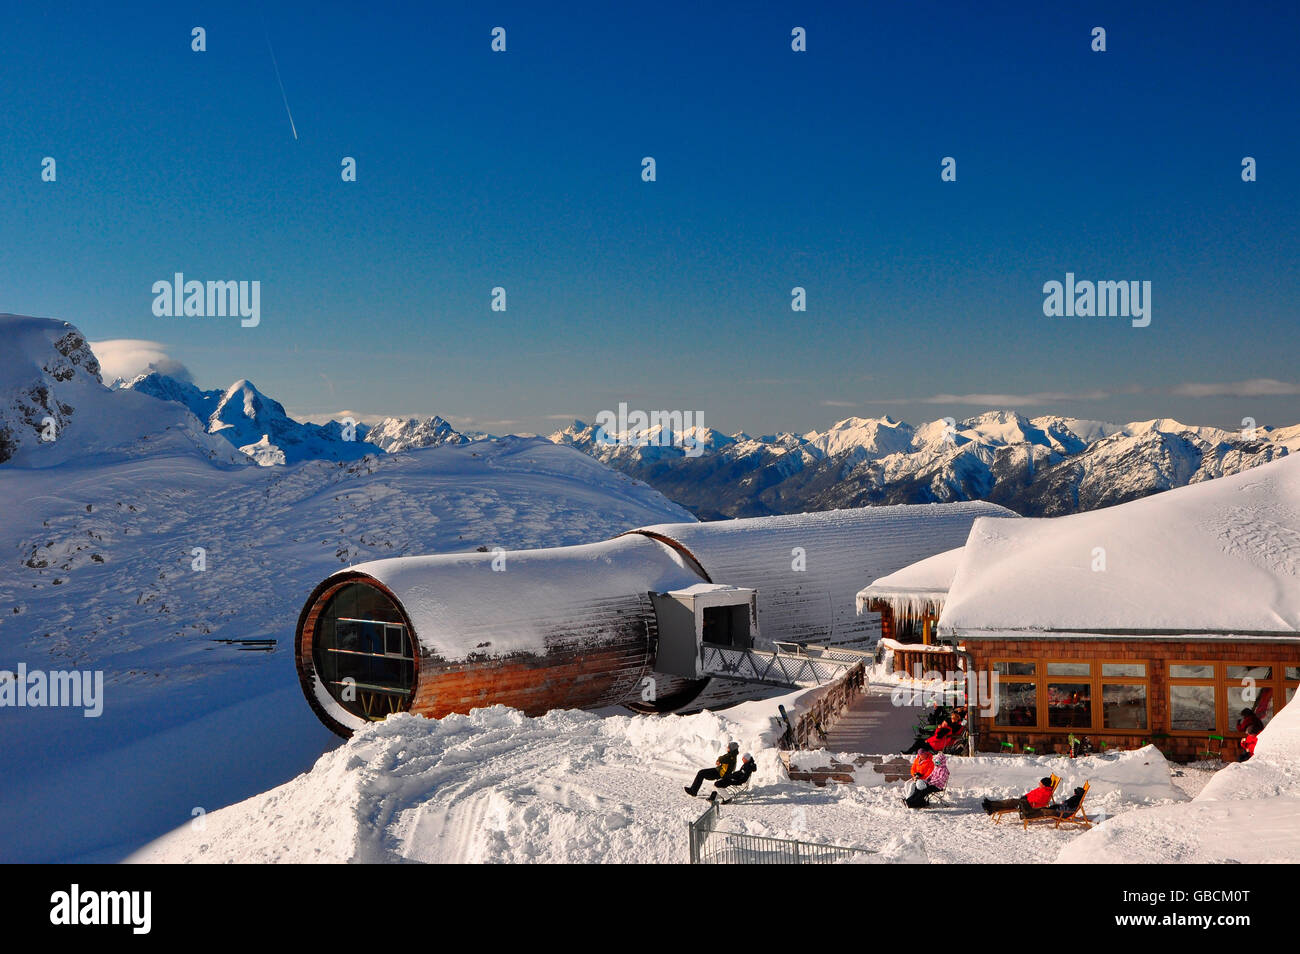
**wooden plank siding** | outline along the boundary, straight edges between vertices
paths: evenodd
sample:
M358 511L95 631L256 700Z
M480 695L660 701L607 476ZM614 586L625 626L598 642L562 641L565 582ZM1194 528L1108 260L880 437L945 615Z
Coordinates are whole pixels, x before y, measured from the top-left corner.
M1296 686L1296 680L1285 680L1285 667L1300 667L1300 642L1253 640L1246 637L1197 640L1148 637L1121 639L1091 636L1019 638L962 638L977 672L992 672L995 661L1032 662L1036 663L1037 726L998 726L994 716L978 715L978 751L1005 751L1007 741L1020 753L1028 745L1038 753L1067 753L1069 735L1087 736L1099 752L1104 742L1109 748L1130 749L1151 742L1173 761L1189 761L1204 757L1206 751L1216 751L1220 757L1234 761L1242 734L1235 731L1237 711L1229 711L1226 691L1239 683L1225 679L1227 665L1268 665L1273 667L1272 678L1259 684L1274 687L1273 714L1286 704L1286 688ZM1216 724L1215 731L1175 731L1171 730L1170 686L1195 682L1170 679L1170 665L1215 664L1215 677L1201 683L1215 686ZM1098 689L1103 684L1142 684L1146 685L1147 729L1102 729L1103 707ZM1091 700L1092 727L1049 728L1046 701L1047 683L1078 683L1087 681L1094 687ZM1145 663L1145 678L1102 677L1101 663ZM1047 662L1089 662L1092 667L1090 676L1047 675ZM1002 686L1017 681L1015 676L1000 676ZM1211 735L1223 735L1223 743L1210 739Z
M648 593L591 602L572 619L555 621L546 637L546 652L472 657L454 662L441 659L419 644L418 635L393 592L371 577L354 573L332 578L316 588L300 616L295 642L296 663L302 691L319 718L335 732L347 738L353 732L324 709L315 693L314 635L321 614L333 594L347 583L362 582L379 590L392 600L416 641L415 682L412 698L401 709L434 718L497 704L516 708L533 717L558 708L595 708L637 700L642 679L652 673L657 642L657 624Z

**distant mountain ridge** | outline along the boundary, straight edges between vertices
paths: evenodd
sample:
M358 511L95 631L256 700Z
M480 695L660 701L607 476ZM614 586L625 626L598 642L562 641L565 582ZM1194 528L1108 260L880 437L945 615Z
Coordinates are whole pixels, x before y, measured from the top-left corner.
M550 442L569 445L653 487L705 520L876 505L986 499L1028 516L1047 516L1091 510L1246 469L1300 449L1300 425L1280 429L1260 428L1252 435L1164 419L1122 424L1052 415L1029 418L1010 410L992 410L960 421L944 418L915 426L886 415L879 418L847 417L824 430L753 437L743 432L729 435L701 425L675 432L657 425L635 433L603 434L597 426L578 421L549 435ZM357 424L352 442L344 440L342 423L302 424L288 417L282 406L242 379L223 391L205 391L153 371L123 386L184 404L206 421L207 432L224 438L259 464L272 465L311 459L353 460L367 453L397 453L423 447L466 444L477 438L457 431L445 418L387 418L372 426Z
M550 442L570 446L650 486L703 519L765 515L872 505L986 499L1028 516L1049 516L1095 509L1247 469L1300 449L1300 425L1245 433L1163 419L1122 424L1049 415L1032 418L997 409L959 421L946 418L914 426L891 417L843 419L825 430L754 437L695 426L676 433L661 425L635 433L607 435L580 420L550 435ZM228 464L282 465L311 460L345 461L427 447L464 445L484 436L463 434L443 418L387 418L372 426L300 422L288 416L283 406L243 378L224 390L206 390L154 370L107 389L90 346L75 326L58 320L0 314L7 350L0 364L0 464L15 458L39 468L95 456L142 457L167 447ZM79 419L95 422L91 427L68 427Z
M1048 415L1030 419L1012 411L991 411L960 421L941 419L915 427L890 417L845 419L822 431L754 438L742 433L730 436L706 429L698 436L708 450L694 457L657 434L611 434L614 444L602 443L596 428L579 421L549 436L553 442L570 444L649 484L704 519L753 516L871 505L986 499L1028 516L1047 516L1090 510L1246 469L1300 449L1300 425L1279 429L1259 428L1253 435L1188 425L1168 419L1122 424Z

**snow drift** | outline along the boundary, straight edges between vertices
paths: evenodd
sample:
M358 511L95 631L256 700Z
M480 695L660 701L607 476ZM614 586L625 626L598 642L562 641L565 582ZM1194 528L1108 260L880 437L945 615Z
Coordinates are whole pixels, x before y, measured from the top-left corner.
M1061 851L1058 861L1070 863L1300 863L1300 705L1290 704L1281 709L1260 734L1254 757L1246 763L1231 764L1219 771L1190 803L1144 809L1113 819L1084 835Z

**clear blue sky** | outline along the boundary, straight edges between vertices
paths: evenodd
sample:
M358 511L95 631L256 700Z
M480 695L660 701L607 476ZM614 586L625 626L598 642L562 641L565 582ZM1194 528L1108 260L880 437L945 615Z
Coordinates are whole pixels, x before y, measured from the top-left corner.
M296 413L433 414L493 430L539 431L616 406L694 410L723 431L807 430L853 414L923 420L999 407L1117 420L1163 416L1223 425L1300 422L1297 121L1296 4L947 4L910 1L884 4L279 4L58 4L10 5L0 37L0 311L65 317L92 337L158 340L208 388L246 376ZM1081 278L1152 281L1152 325L1140 330L1121 319L1044 317L1042 284L1069 271ZM153 316L151 285L178 270L190 278L261 280L263 322ZM267 46L270 35L299 137L294 140ZM489 51L491 27L506 27L508 52ZM807 28L808 53L790 51L791 27ZM940 182L941 157L957 158L957 183ZM340 181L341 157L357 158L358 182ZM793 285L807 288L808 312L789 310ZM190 51L191 27L206 27L208 52ZM40 182L40 160L56 157L58 182ZM488 309L495 285L507 288L508 312ZM1092 27L1106 27L1108 52L1090 51ZM659 181L641 181L640 159L655 156ZM1242 183L1239 163L1257 158L1258 182Z

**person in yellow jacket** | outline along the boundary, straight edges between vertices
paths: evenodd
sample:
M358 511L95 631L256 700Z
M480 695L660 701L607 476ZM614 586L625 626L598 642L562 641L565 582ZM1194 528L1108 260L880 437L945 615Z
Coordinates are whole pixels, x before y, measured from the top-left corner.
M715 761L715 768L709 769L702 769L698 772L692 785L684 786L685 792L692 797L696 797L700 787L705 780L719 780L727 776L735 767L739 751L739 744L732 740L728 745L727 751Z

